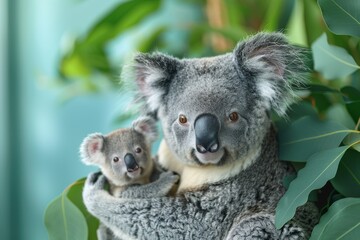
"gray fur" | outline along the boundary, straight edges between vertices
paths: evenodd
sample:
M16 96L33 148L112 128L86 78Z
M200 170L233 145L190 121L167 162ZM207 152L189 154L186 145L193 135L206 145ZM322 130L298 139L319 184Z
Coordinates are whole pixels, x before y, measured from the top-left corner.
M104 180L90 175L87 180L83 194L84 201L89 211L111 228L116 235L136 239L307 239L318 218L317 210L311 203L300 209L294 219L278 231L274 225L275 206L285 191L282 182L284 177L294 171L289 164L279 161L277 154L278 148L275 135L268 112L272 109L281 114L285 114L286 108L294 99L293 86L301 84L306 68L301 51L288 43L283 35L278 33L269 34L260 33L238 44L233 52L215 57L207 58L180 60L160 53L150 54L138 54L135 59L134 69L140 97L146 102L148 112L156 114L162 125L165 143L176 162L182 166L180 189L176 197L170 197L139 199L125 199L111 197L103 188ZM203 155L196 152L194 121L204 113L215 115L220 124L219 137L219 152ZM185 175L188 168L197 169L199 174L210 169L213 173L192 186L181 187L190 178L198 178L196 170L191 176ZM239 117L236 121L230 121L229 115L235 111ZM178 118L181 113L188 119L185 124L180 123ZM165 158L164 162L159 162L166 167L169 160ZM222 169L232 169L222 176ZM164 154L160 150L159 159Z
M99 133L93 133L86 137L80 147L81 160L86 164L98 166L111 184L113 195L115 191L129 185L136 184L149 183L149 178L153 170L153 166L154 164L151 155L151 145L157 136L155 121L149 117L141 117L133 122L133 126L130 128L125 128L116 130L106 135L105 136ZM136 176L133 176L128 172L123 160L124 156L128 153L132 153L135 158L142 171L140 175ZM140 148L142 152L138 153L135 152L136 148ZM119 160L116 164L113 160L117 156Z
M154 163L151 157L151 144L156 139L157 135L156 125L154 120L148 117L142 117L134 120L132 128L120 129L103 136L102 134L98 133L91 134L85 138L81 145L80 150L82 161L86 164L98 165L110 184L110 191L113 197L121 198L126 198L130 199L137 198L146 198L166 196L180 177L171 172L162 172L157 180L150 182L150 179L154 171L158 171L154 167ZM124 163L123 158L128 152L135 156L136 161L140 167L139 173L135 175L128 172ZM106 224L101 223L97 232L98 240L115 239L120 239L113 235L112 231L106 227ZM120 161L114 162L113 157L118 157ZM140 153L136 152L136 147L142 150Z

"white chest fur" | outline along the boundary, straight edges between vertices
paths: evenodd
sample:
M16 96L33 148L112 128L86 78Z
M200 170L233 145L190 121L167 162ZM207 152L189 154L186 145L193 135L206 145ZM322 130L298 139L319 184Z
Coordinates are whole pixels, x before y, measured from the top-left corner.
M247 156L234 162L220 166L211 165L205 166L195 166L185 165L179 160L176 157L171 151L163 139L160 145L158 154L159 158L159 162L164 168L177 173L181 176L180 184L178 190L178 192L182 191L186 189L195 189L210 183L218 182L222 180L227 179L236 175L241 171L245 169L254 162L255 159L259 156L260 152L260 147L255 151L251 153Z

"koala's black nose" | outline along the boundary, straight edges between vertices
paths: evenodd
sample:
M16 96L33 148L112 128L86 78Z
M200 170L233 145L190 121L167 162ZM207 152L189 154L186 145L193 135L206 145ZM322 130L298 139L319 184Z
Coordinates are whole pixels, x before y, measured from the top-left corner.
M134 157L131 153L127 153L124 158L124 161L127 168L127 171L130 172L136 171L139 167Z
M197 117L195 121L194 125L196 140L196 149L199 153L203 153L210 152L212 153L217 151L219 149L218 132L219 134L220 125L218 120L217 117L211 114L202 114Z

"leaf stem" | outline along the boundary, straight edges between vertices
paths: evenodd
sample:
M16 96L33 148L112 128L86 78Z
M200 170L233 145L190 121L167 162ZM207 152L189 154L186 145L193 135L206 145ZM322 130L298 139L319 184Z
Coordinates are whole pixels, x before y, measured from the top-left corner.
M360 122L360 116L355 127L355 130L359 130Z
M338 130L340 131L336 131L320 135L296 140L282 144L283 145L287 145L301 142L311 140L320 138L336 134L345 132L350 133L359 133L360 135L360 131L354 130Z
M360 222L356 224L356 225L349 229L339 237L335 240L337 240L342 238L346 235L348 234L360 225Z
M353 143L347 146L351 147L355 145L360 143L360 140L359 140L357 141L356 141Z
M360 66L356 65L350 63L345 60L344 60L339 57L338 57L329 51L324 48L320 46L319 45L319 49L320 49L325 53L334 59L341 63L345 65L356 69L360 69Z

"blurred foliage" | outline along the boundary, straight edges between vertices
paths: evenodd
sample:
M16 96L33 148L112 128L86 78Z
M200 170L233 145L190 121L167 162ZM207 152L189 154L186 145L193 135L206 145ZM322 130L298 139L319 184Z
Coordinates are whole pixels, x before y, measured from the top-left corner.
M359 219L352 216L360 216L359 202L360 198L360 70L360 6L357 0L276 0L272 1L252 0L231 0L165 1L156 0L150 1L133 0L122 1L112 10L101 18L86 34L75 39L74 44L64 52L59 63L59 74L66 89L76 87L80 89L77 93L84 93L102 90L104 82L110 83L110 89L117 88L124 91L123 84L114 84L119 65L124 64L130 52L136 51L147 52L156 50L166 52L178 57L198 57L214 55L229 51L245 36L261 31L281 31L287 34L292 43L311 49L314 65L311 82L304 93L302 101L290 110L288 119L278 121L280 144L280 159L287 161L292 161L299 174L289 185L287 192L279 202L276 213L276 226L281 227L292 218L297 207L303 205L308 199L310 194L322 193L316 198L323 215L319 223L314 230L311 239L328 239L334 235L352 240L351 236L360 236ZM116 53L120 62L112 61L109 50L109 45L136 32L140 34L136 41L132 41L125 51ZM118 118L123 121L137 112L133 109ZM189 18L182 16L190 9L195 17ZM45 215L47 226L51 226L48 213ZM48 227L49 235L53 234L54 228ZM75 195L81 196L81 189L77 190ZM52 203L47 210L51 212Z

